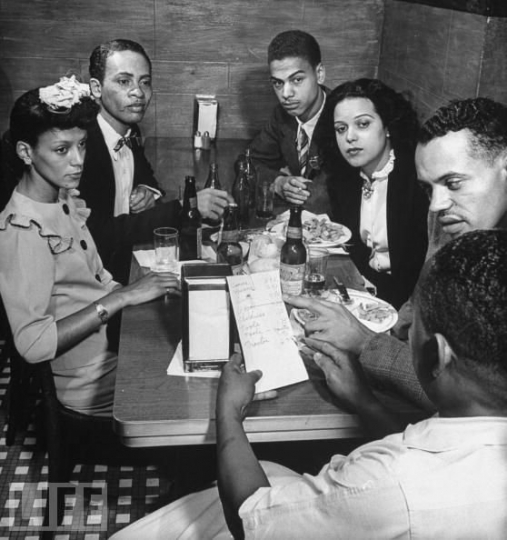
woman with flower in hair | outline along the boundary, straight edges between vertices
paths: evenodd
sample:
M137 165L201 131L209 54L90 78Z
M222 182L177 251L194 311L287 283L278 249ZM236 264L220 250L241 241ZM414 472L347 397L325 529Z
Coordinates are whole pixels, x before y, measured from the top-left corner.
M333 122L336 140L328 150L330 163L340 163L329 177L328 186L334 220L349 227L353 233L350 250L351 257L362 274L376 286L378 296L388 301L398 308L412 293L425 257L427 246L427 215L429 200L417 182L414 159L418 126L417 116L409 101L402 95L378 80L365 78L347 82L334 89L328 97L328 104L333 113L329 121Z
M88 86L78 82L73 78L64 78L57 84L27 92L16 101L10 117L10 140L18 160L19 181L0 217L0 293L7 313L15 344L20 354L30 363L51 360L58 398L65 407L90 415L105 416L111 415L117 359L115 352L110 350L106 333L108 319L124 307L149 301L179 287L177 278L171 273L150 273L131 285L121 288L103 267L92 238L86 226L86 212L76 206L75 200L70 194L79 187L86 147L87 127L96 116L98 107L90 97Z

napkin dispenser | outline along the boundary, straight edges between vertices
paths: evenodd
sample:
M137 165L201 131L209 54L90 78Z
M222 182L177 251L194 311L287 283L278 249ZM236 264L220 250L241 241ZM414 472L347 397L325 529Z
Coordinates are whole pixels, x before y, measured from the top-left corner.
M184 369L186 372L220 370L233 353L236 331L236 327L231 306L226 277L232 274L229 264L200 264L183 264L181 273L182 295L182 348Z
M210 141L214 141L216 137L218 116L218 102L215 95L201 94L197 94L195 98L195 110L194 133L199 132L202 138L207 132Z

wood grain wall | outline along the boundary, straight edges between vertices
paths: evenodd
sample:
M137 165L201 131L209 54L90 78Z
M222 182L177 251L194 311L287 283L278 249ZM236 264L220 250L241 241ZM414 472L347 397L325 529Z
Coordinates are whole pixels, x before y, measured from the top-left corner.
M8 115L14 100L25 91L37 86L50 84L70 70L80 73L84 81L88 81L88 59L91 51L99 42L118 37L127 37L143 44L153 61L155 91L153 101L143 123L144 135L191 135L193 123L193 101L196 93L216 93L219 101L219 137L251 137L266 120L275 102L273 93L268 83L266 52L270 40L280 31L299 28L313 33L320 42L328 75L327 82L331 87L350 78L361 76L376 76L379 60L384 0L143 0L87 0L0 0L0 130L5 130L8 124Z
M485 96L507 103L507 18L498 18L417 4L386 0L379 72L379 77L387 83L400 90L406 90L423 119L449 99Z

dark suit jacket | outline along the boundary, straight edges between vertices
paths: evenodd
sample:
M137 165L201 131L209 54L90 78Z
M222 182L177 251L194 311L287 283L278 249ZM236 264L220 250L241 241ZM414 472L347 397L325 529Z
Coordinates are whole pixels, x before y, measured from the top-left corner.
M125 284L128 280L132 247L136 243L153 242L153 229L163 226L178 227L181 207L178 201L160 202L153 208L137 214L124 214L114 218L115 181L111 158L98 122L96 120L88 132L87 149L80 186L81 196L92 211L87 223L95 242L104 265L113 275L116 280ZM160 189L141 145L134 143L132 148L134 159L134 187L143 184ZM133 126L134 133L139 134L138 126Z
M292 175L301 175L296 143L298 125L296 117L289 115L279 103L275 108L270 119L261 131L252 141L250 146L252 159L259 175L272 182L280 173L281 168L288 167ZM317 123L310 143L309 156L318 156L320 162L319 169L311 177L313 181L309 189L313 195L305 205L305 209L319 213L327 213L330 209L326 186L323 149L331 144L335 138L333 126L328 117L334 113L327 108L327 101ZM325 92L329 95L329 89L322 87Z
M374 271L368 263L371 250L361 240L359 230L362 180L359 174L359 170L343 164L328 178L328 189L333 209L331 219L347 226L352 232L350 252L351 257L361 273L377 286L378 296L386 300L398 308L405 302L413 291L425 258L428 243L427 236L427 217L429 202L427 197L417 182L413 153L396 152L395 166L389 177L387 196L387 227L391 269L391 275Z

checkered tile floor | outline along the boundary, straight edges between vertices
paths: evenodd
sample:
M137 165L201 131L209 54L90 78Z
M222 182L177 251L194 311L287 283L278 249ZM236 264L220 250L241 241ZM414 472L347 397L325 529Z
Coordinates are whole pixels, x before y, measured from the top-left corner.
M76 464L70 480L76 487L75 493L66 494L64 519L55 536L55 540L100 540L108 538L111 534L168 502L171 483L155 465L133 466ZM7 448L5 438L5 402L8 386L10 369L7 364L0 372L0 462L0 540L38 539L43 518L48 490L47 475L47 456L37 443L33 425L29 425L27 430L22 433L17 433L15 443Z

